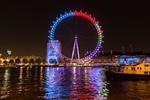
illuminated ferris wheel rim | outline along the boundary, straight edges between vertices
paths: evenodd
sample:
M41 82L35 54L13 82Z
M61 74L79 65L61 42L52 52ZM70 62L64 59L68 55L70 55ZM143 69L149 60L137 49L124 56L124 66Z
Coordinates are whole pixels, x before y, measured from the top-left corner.
M59 16L61 17L57 17L55 22L54 20L53 23L53 24L50 28L49 32L49 36L50 40L54 40L54 35L55 31L57 28L57 27L61 22L62 21L70 17L80 17L85 19L92 23L95 27L97 31L98 35L98 40L96 48L87 56L83 58L82 59L86 60L84 59L89 59L93 58L96 54L102 47L102 41L103 43L102 39L103 37L101 27L98 22L99 21L96 21L95 17L93 17L89 14L86 13L88 12L76 11L68 11L70 12L66 12L62 15Z

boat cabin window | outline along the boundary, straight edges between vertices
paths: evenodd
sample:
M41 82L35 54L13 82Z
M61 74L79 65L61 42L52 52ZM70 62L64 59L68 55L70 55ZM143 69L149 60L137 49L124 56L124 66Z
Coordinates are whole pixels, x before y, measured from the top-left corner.
M127 66L126 69L127 70L128 70Z
M134 70L133 66L132 69L133 70Z
M144 74L148 74L147 70L146 72L145 70Z
M137 67L137 70L141 70L142 68L141 67Z
M150 67L150 65L148 64L143 65L146 67Z
M132 67L132 70L135 70L135 67Z
M142 69L140 66L140 71Z

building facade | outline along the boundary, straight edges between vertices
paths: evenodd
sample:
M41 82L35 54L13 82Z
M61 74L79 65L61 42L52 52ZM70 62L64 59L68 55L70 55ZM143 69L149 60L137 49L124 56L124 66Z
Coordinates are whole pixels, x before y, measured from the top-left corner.
M47 62L48 64L59 63L60 62L61 50L61 45L59 41L57 40L50 40L47 44Z

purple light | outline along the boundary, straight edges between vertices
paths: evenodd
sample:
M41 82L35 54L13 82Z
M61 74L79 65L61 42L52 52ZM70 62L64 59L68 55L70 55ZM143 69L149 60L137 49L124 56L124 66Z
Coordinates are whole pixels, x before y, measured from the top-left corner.
M92 23L95 27L97 31L98 35L98 41L97 46L93 52L91 52L87 57L81 58L84 59L88 59L86 58L90 59L94 57L98 51L102 48L101 43L103 42L102 39L103 36L102 35L101 25L100 27L97 20L96 22L96 18L91 16L90 14L87 14L87 12L77 11L68 11L70 12L65 12L62 16L62 14L58 17L56 17L56 21L53 21L53 25L51 27L50 25L50 30L48 31L50 35L50 37L49 35L50 40L54 40L54 34L57 27L61 22L62 21L70 17L77 16L77 17L81 17L87 20Z

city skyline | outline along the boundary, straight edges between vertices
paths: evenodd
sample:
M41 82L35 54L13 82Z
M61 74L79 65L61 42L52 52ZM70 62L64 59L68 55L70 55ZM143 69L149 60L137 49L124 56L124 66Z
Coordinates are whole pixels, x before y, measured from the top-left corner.
M131 44L135 50L142 50L150 53L149 40L149 36L150 30L149 31L150 24L149 26L150 18L148 2L145 1L139 2L138 1L134 2L128 1L124 2L120 1L116 2L106 1L101 1L100 5L98 0L91 1L89 0L87 2L81 1L57 1L51 0L53 1L41 1L43 2L35 1L2 1L1 5L2 9L1 8L0 25L1 29L0 32L1 36L0 43L0 52L4 53L7 49L11 49L14 55L39 55L46 56L46 46L48 39L48 32L49 28L52 24L56 17L58 17L62 12L62 15L65 11L74 10L79 10L86 11L97 19L102 27L104 38L103 49L101 49L105 51L114 50L121 50L123 46L128 50ZM61 24L59 28L62 33L58 32L56 33L56 37L62 39L62 40L67 38L65 35L69 34L73 38L76 33L70 34L72 33L64 33L68 31L63 29L63 25L72 25L73 22L69 20ZM87 27L92 27L90 24L86 26L87 23L82 20L80 22L75 22L77 25L82 24L84 30L80 29L78 33L84 33L78 35L83 38L82 34L86 35L90 38L93 34L90 33L95 33L93 29L88 31L90 32L85 33ZM93 45L96 39L94 40L95 35L91 38L91 42L87 48L92 48ZM86 43L84 40L82 44L79 40L79 45ZM70 47L72 50L73 43ZM64 40L63 43L67 43ZM74 38L71 39L74 41ZM70 54L71 56L71 51Z

